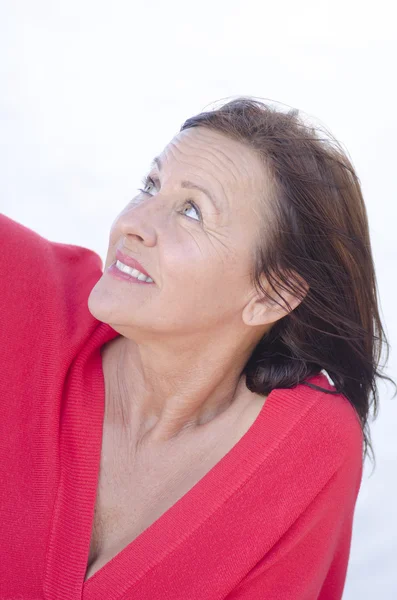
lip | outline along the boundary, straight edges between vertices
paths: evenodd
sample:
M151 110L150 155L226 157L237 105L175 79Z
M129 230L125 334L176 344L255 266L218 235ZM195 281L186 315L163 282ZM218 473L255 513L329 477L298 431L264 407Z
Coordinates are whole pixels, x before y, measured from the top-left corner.
M139 271L148 277L152 278L153 279L151 276L143 267L137 260L124 254L118 249L116 251L116 257L118 260L126 265L138 270Z

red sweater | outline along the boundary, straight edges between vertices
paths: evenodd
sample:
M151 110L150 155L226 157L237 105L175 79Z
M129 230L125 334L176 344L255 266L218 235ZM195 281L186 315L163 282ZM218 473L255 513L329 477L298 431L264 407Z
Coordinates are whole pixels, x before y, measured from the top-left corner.
M16 600L315 600L339 600L342 596L350 548L353 514L362 475L363 436L357 415L345 397L314 390L302 384L294 388L272 390L253 424L235 446L186 494L115 557L84 583L91 535L98 478L104 411L104 384L100 351L102 345L118 335L111 327L94 319L87 309L87 295L101 275L102 262L94 252L80 247L51 242L0 214L1 255L0 342L0 598ZM318 373L310 382L332 389L324 373Z

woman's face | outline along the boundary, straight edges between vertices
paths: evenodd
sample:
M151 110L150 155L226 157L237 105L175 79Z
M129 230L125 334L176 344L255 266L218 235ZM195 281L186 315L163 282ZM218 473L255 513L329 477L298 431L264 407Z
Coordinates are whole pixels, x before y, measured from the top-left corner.
M260 200L266 192L267 183L260 160L249 148L216 132L199 127L182 131L168 144L149 173L150 180L122 211L112 225L104 273L93 289L89 299L89 309L96 318L109 324L122 335L136 340L141 335L165 333L176 335L202 334L220 332L222 328L241 322L243 309L252 295L250 275L253 266L252 251L258 240L258 224L260 220ZM115 263L117 250L137 260L149 274L155 283L138 283L134 280L120 279L107 270ZM190 183L208 189L209 196L202 191L191 187Z

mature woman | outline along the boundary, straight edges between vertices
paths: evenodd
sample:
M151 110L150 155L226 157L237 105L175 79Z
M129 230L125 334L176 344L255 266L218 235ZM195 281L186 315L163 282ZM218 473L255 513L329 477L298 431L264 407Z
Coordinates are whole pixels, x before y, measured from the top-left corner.
M371 444L367 424L371 399L376 411L379 350L385 339L377 305L376 284L365 208L358 179L341 146L303 122L296 110L286 113L244 96L189 119L153 163L142 188L113 223L104 271L98 256L85 248L51 242L4 216L0 217L2 248L1 406L1 547L0 576L2 597L55 600L202 600L338 600L342 596L349 554L354 508L361 481L363 458Z

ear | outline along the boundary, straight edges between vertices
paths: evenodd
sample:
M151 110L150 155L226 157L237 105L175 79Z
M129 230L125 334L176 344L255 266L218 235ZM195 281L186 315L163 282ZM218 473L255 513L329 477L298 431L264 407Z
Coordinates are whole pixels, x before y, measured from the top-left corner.
M308 292L309 286L300 276L294 273L291 277L300 290L300 294L296 295L286 290L280 285L276 287L278 294L266 282L265 288L273 298L277 298L277 302L264 296L261 292L255 289L243 310L242 317L245 324L249 326L256 326L271 325L291 312L300 304ZM289 309L285 304L285 300L291 308ZM279 293L282 297L280 299Z

